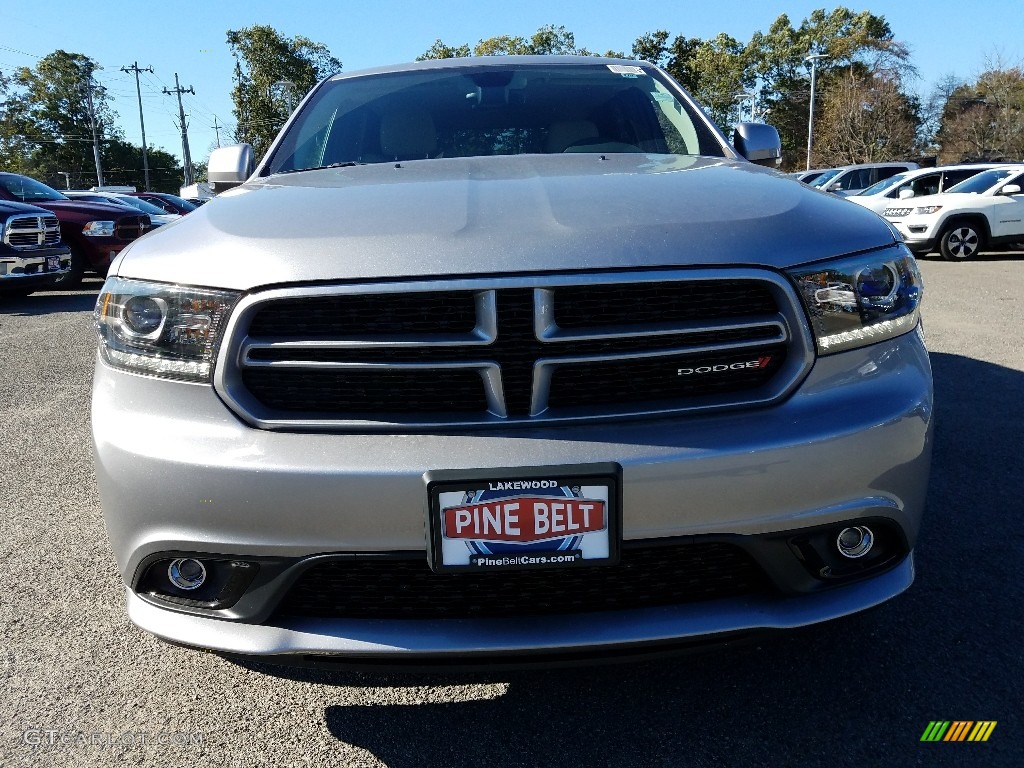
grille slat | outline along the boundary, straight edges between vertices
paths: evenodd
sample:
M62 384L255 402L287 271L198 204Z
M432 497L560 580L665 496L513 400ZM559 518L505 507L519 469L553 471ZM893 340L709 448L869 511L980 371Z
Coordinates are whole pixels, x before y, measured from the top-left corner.
M433 573L422 556L412 559L358 557L315 564L301 576L277 607L277 615L331 618L417 619L475 618L584 613L682 604L762 593L773 588L766 574L743 549L726 543L710 542L624 548L619 565L608 566L492 572Z
M265 300L256 296L237 324L224 358L239 369L222 391L228 401L259 425L343 425L346 420L361 428L376 422L384 426L531 424L546 420L591 419L770 402L794 382L810 362L791 354L796 298L775 277L691 277L679 272L670 279L598 275L593 282L568 283L565 279L533 280L530 286L516 286L514 281L463 281L453 290L442 282L387 288L294 289ZM725 366L706 375L682 376L677 371L686 366Z
M54 216L19 215L9 218L4 233L4 242L10 247L21 250L56 246L60 244L61 238L58 219Z

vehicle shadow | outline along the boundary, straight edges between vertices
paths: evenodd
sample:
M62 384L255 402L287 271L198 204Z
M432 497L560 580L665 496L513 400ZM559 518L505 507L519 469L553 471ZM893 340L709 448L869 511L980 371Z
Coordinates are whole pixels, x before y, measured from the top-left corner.
M0 293L0 315L25 316L37 316L56 313L91 311L95 305L97 296L103 285L103 279L86 277L80 286L72 291L53 291L34 293L24 297L5 297Z
M324 712L325 725L338 740L363 748L391 768L420 766L537 765L621 766L842 765L1018 765L1024 742L1019 703L1024 700L1024 658L1019 649L1024 597L1016 576L1024 559L1024 527L1020 523L1024 486L1022 430L1024 372L948 354L935 354L936 418L934 465L927 513L916 551L918 579L907 593L871 611L807 629L772 635L746 646L652 662L488 674L423 675L273 670L261 665L261 671L310 682L363 689L359 704L330 705ZM926 744L919 740L930 721L935 720L997 720L990 742L973 745ZM438 703L428 686L459 686Z

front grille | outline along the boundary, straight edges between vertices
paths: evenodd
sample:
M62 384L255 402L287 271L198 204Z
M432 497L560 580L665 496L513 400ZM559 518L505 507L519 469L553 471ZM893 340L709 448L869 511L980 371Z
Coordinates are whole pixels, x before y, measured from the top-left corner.
M765 272L752 277L682 272L564 278L532 279L527 287L512 280L299 288L252 295L235 313L219 364L227 369L218 382L219 391L233 408L254 425L270 428L481 426L611 418L769 403L785 395L810 365L812 347L793 292L781 279Z
M9 246L19 250L34 249L60 245L61 239L58 218L52 215L17 215L8 219L4 232L4 242Z
M124 240L130 241L136 239L151 229L151 223L148 215L130 216L124 216L117 220L115 227L115 237Z
M729 544L711 542L625 547L619 565L518 571L433 573L424 558L360 557L323 562L306 570L278 605L276 615L331 618L409 619L475 618L587 613L675 605L762 593L773 589L767 575L743 549Z

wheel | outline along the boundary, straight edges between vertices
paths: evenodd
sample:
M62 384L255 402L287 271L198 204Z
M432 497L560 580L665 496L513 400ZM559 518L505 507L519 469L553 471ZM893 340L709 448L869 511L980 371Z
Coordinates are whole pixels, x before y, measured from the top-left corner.
M69 272L57 280L52 287L57 290L72 290L79 287L82 281L85 269L86 261L85 257L76 246L71 246L71 264Z
M984 245L984 236L980 229L975 223L966 221L955 222L944 231L940 238L940 253L946 260L957 261L966 260L976 255Z

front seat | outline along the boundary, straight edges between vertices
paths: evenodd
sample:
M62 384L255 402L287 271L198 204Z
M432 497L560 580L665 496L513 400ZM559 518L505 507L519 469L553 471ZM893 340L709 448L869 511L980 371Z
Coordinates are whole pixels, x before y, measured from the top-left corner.
M430 158L437 154L438 148L436 127L430 114L426 112L411 112L407 113L387 113L381 117L380 128L380 144L383 156L389 160L409 160Z
M549 128L545 146L546 153L562 153L575 144L589 141L595 143L600 141L600 134L596 126L593 122L585 120L575 120L573 121L562 121L553 123Z

